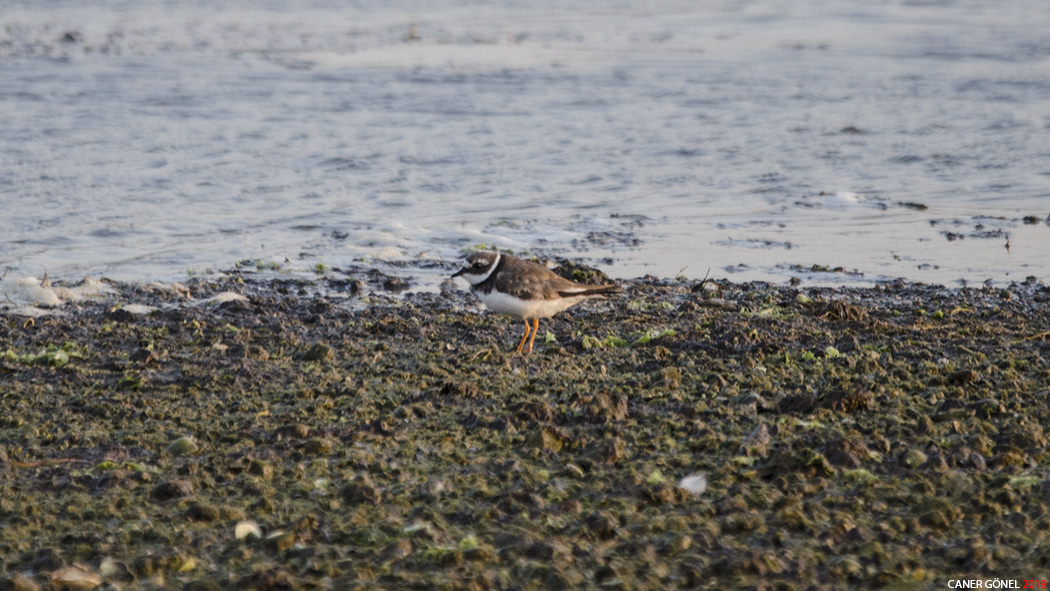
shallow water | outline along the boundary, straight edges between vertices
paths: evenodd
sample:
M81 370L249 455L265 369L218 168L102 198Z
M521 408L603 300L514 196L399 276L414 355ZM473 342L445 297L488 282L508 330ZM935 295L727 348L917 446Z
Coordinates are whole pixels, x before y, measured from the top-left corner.
M586 3L375 3L311 2L293 8L232 2L220 9L201 3L88 1L16 3L0 15L0 262L9 277L48 275L72 280L88 275L124 280L176 279L248 259L274 262L293 270L376 259L409 262L457 259L464 247L480 244L594 261L612 276L717 276L782 282L799 275L806 284L867 283L893 277L948 284L1047 278L1050 224L1050 5L1042 0L910 2L853 3L853 8L822 2L623 2L603 10ZM424 286L444 272L408 269Z

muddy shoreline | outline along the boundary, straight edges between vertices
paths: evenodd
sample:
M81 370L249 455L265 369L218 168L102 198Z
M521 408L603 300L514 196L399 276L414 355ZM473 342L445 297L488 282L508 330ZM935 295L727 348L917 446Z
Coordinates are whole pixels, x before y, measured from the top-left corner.
M951 578L1045 579L1050 560L1050 289L1039 283L961 290L903 283L839 289L647 279L628 281L618 299L585 304L542 323L532 356L513 355L520 323L482 312L465 290L386 296L321 296L309 280L260 280L234 273L224 278L191 280L184 291L118 284L111 295L65 305L58 316L0 316L0 588L245 589L834 589L853 588L944 589ZM198 303L229 291L245 296Z

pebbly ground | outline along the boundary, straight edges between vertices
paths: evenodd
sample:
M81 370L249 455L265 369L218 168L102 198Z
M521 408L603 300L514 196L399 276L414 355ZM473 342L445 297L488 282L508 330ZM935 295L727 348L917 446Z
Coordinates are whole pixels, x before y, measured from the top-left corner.
M464 290L392 297L317 295L318 282L233 276L189 283L184 291L118 284L114 296L64 306L55 317L0 316L0 589L108 588L113 589L946 589L951 578L1048 579L1050 569L1050 290L1038 283L962 291L910 284L839 290L645 279L627 282L619 299L583 304L542 324L532 356L513 355L521 323L482 312ZM229 290L247 296L222 303L199 301Z

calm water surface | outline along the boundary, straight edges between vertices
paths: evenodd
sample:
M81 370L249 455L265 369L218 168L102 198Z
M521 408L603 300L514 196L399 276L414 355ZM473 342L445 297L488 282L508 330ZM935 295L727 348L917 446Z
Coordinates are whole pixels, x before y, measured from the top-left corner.
M244 260L276 262L292 270L369 261L404 262L421 285L436 284L442 271L426 268L434 261L458 259L463 248L479 244L595 262L615 276L711 276L782 282L799 275L805 284L869 283L893 277L951 285L1050 278L1050 2L974 0L853 2L623 2L599 9L593 3L403 2L205 3L50 0L7 4L0 16L0 258L8 278L47 275L72 280L91 275L136 281L177 279Z

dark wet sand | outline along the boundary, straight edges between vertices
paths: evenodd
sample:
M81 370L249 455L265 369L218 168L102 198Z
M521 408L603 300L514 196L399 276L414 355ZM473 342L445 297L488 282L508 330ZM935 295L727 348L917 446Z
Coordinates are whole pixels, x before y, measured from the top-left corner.
M584 304L542 324L532 356L512 355L521 322L478 312L470 295L458 292L363 300L312 296L311 282L232 279L221 282L191 282L194 299L229 290L248 295L248 301L195 307L176 294L123 284L114 298L64 307L63 315L35 319L0 314L0 589L58 589L64 576L124 589L947 589L949 579L995 578L1050 579L1050 290L1039 284L959 291L904 283L866 289L798 289L756 284L632 281L617 300ZM706 473L708 489L697 495L678 487L680 478ZM132 302L163 308L142 316L122 310ZM263 537L235 538L252 521Z

